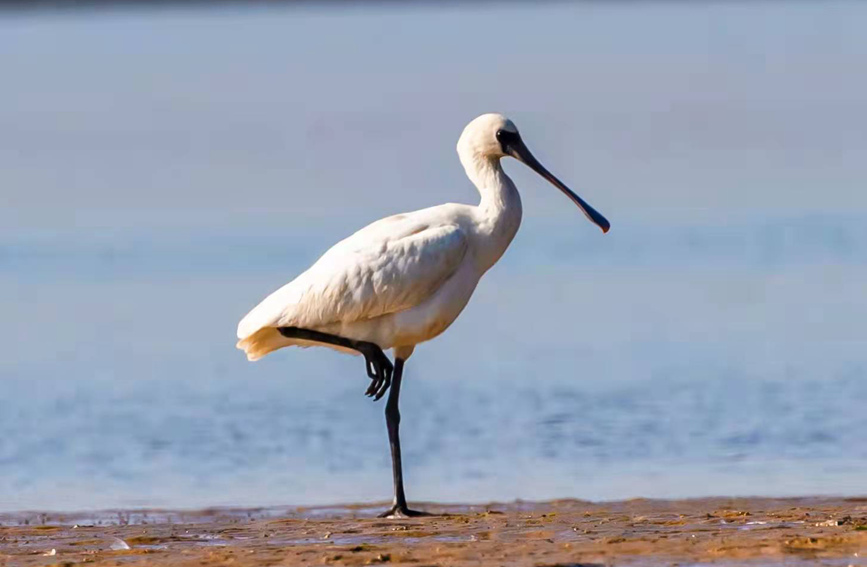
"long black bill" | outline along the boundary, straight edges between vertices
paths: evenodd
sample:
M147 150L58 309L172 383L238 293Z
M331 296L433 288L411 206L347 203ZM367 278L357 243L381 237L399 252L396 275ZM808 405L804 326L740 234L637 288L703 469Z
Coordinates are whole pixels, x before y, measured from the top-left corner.
M580 197L572 191L544 167L531 153L522 141L510 145L509 150L510 155L527 165L559 189L566 195L580 208L587 218L598 226L606 234L610 228L610 223L606 218Z

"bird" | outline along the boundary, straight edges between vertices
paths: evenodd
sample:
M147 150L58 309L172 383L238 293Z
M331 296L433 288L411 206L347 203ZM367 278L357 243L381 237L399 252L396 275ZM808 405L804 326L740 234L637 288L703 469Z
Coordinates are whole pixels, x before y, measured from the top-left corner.
M409 508L404 491L399 433L399 398L404 366L417 345L439 336L456 320L470 299L481 277L500 259L518 231L522 217L522 201L515 184L502 168L501 160L509 156L525 164L565 194L589 220L607 234L611 225L604 217L545 168L528 149L514 123L499 113L486 113L472 120L464 129L457 142L457 152L465 173L481 194L478 206L450 203L383 218L363 228L331 247L308 269L266 297L241 320L237 328L238 346L252 362L280 348L321 346L364 357L367 376L371 381L365 394L377 401L389 392L384 409L391 455L394 494L392 506L379 517L406 518L429 514ZM384 352L391 349L394 363Z

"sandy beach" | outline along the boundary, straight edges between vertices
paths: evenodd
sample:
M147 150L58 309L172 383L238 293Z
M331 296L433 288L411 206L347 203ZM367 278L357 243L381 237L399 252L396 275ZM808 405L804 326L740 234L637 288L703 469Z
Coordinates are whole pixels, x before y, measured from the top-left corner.
M566 500L537 503L520 502L474 506L423 506L435 516L406 520L376 519L375 514L383 505L357 505L323 508L224 509L180 512L149 510L73 514L21 513L0 515L0 563L11 566L92 564L97 565L368 565L375 564L438 565L689 565L710 563L764 565L867 565L867 498L710 498L673 501L641 499L603 503Z

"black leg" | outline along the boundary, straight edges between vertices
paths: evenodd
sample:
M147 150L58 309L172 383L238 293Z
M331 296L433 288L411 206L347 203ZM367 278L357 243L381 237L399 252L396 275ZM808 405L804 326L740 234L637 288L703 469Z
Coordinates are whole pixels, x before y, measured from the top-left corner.
M353 340L327 333L294 327L280 327L276 329L285 337L314 341L339 346L357 351L365 357L366 371L372 381L365 393L370 397L374 397L375 401L381 399L391 384L392 380L393 365L379 346L371 342Z
M385 409L385 414L392 458L394 487L394 499L393 506L387 511L380 515L380 517L413 517L430 515L423 512L410 510L407 505L404 491L402 471L402 464L399 434L400 415L399 408L399 398L404 360L396 357L391 384L391 388Z

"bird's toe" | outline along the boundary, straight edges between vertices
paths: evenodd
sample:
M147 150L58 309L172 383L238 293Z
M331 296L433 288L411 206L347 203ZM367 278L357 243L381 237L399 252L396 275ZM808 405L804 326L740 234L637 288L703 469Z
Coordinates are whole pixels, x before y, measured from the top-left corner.
M391 385L391 374L387 373L379 388L376 393L374 397L374 401L377 401L381 399Z
M378 377L374 377L365 392L365 396L371 397L375 395L379 389L381 382L382 384L382 379Z
M396 505L378 515L379 518L396 519L401 519L417 517L424 517L433 516L433 514L421 511L409 509L408 507L404 506L402 507Z

